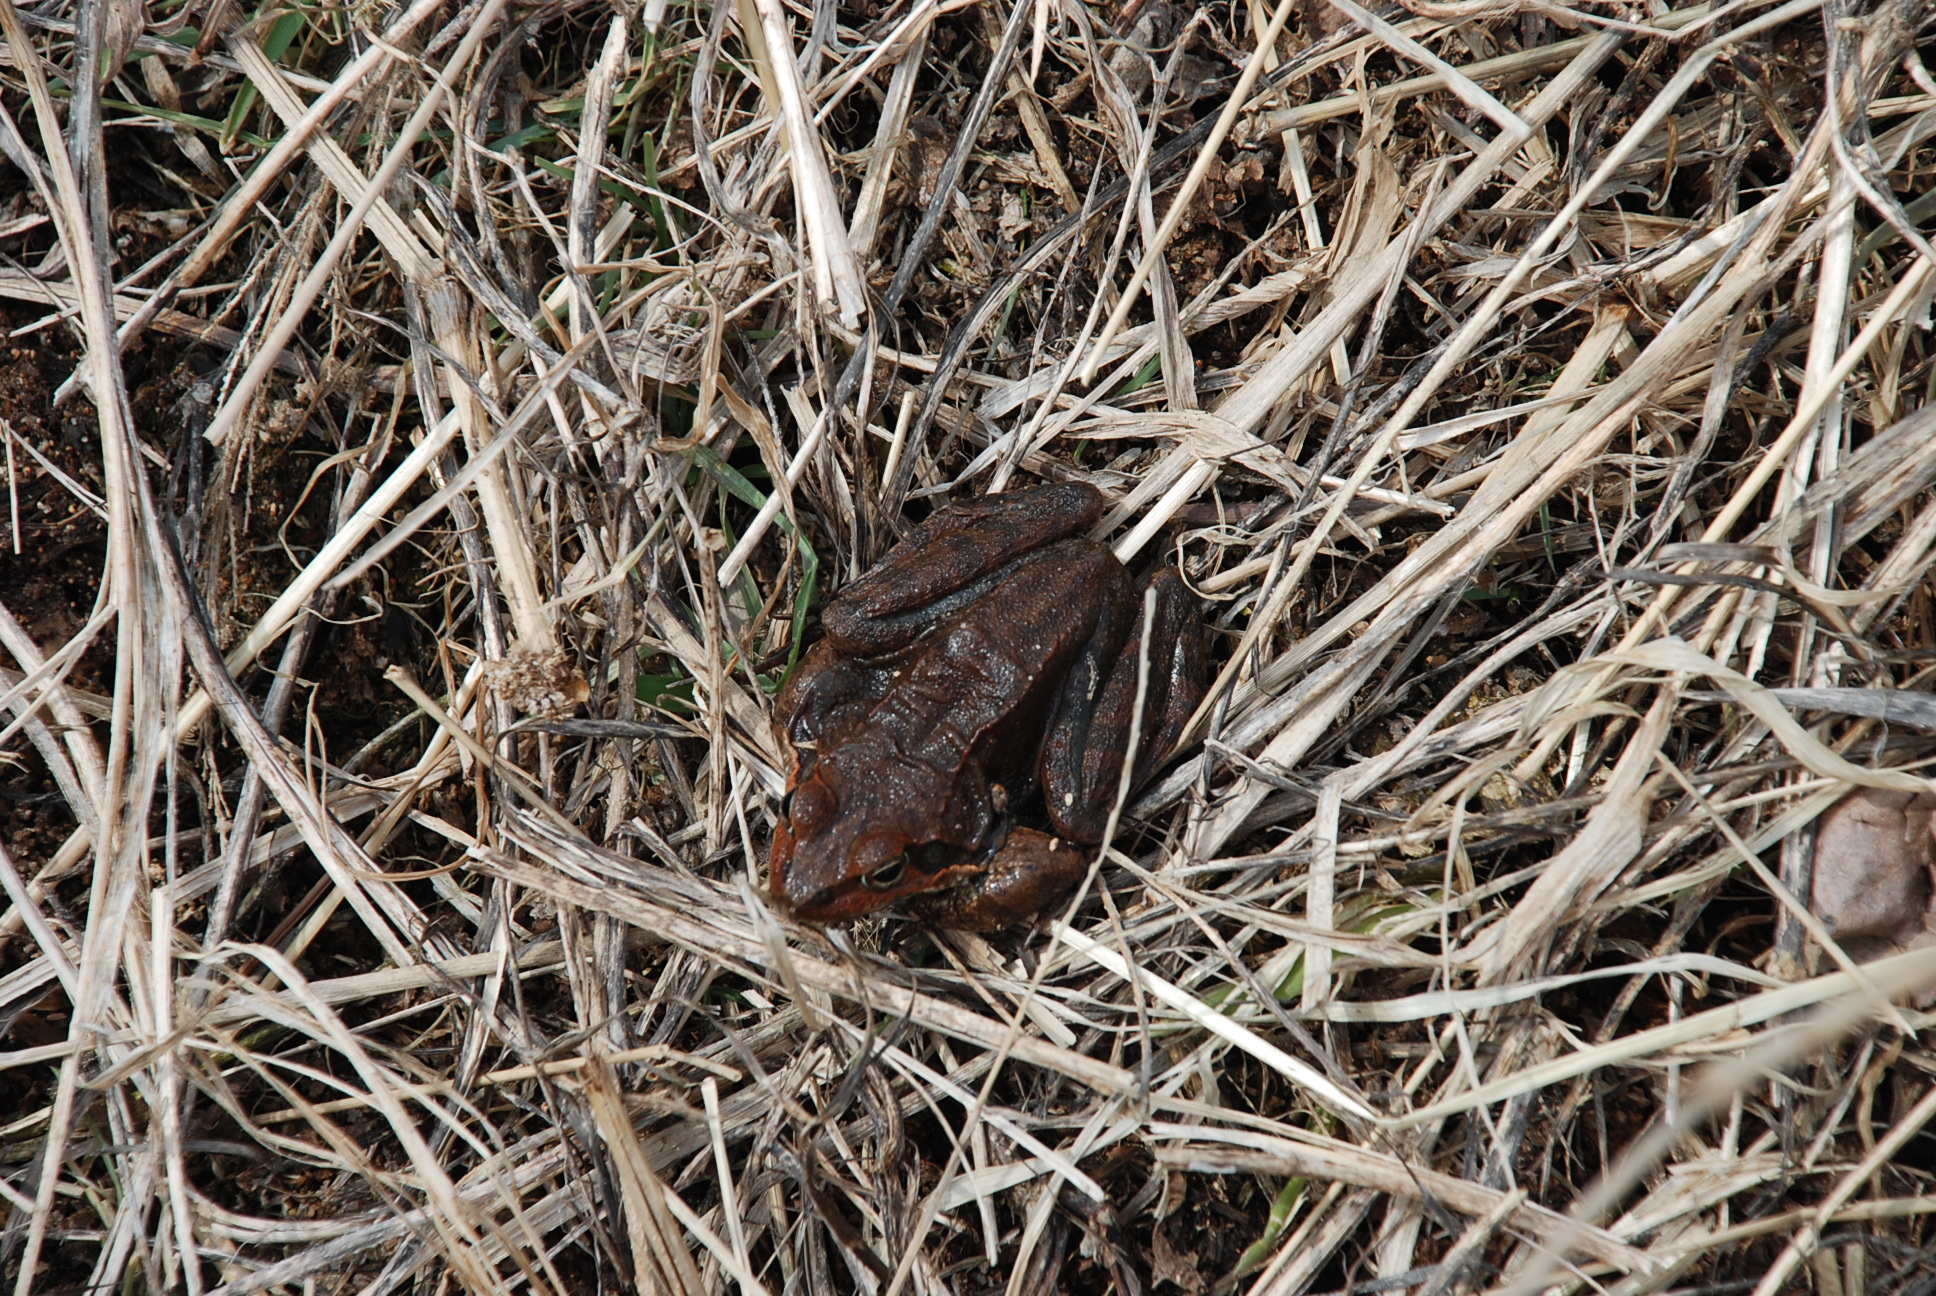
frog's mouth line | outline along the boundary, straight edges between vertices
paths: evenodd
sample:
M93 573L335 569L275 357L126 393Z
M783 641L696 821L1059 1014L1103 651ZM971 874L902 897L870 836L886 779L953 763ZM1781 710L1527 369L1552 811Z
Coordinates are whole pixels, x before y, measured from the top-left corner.
M997 846L988 847L969 858L958 858L955 849L942 843L925 843L912 848L890 866L885 865L868 874L840 882L791 901L792 908L809 913L839 912L850 907L851 898L858 893L872 898L875 904L883 905L947 890L985 872ZM913 856L922 850L931 853L931 867L926 867ZM891 866L892 876L871 884L869 880L889 872Z

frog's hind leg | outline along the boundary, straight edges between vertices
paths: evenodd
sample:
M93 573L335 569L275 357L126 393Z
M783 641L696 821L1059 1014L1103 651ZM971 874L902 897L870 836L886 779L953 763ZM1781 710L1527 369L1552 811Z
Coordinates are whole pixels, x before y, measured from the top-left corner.
M1084 532L1102 515L1101 493L1085 483L1062 483L968 501L946 507L918 527L874 569L850 585L823 610L823 622L828 636L850 655L876 657L903 649L942 621L1004 585L1011 570L1049 545Z
M1207 691L1201 605L1176 570L1160 566L1143 583L1143 589L1156 592L1156 613L1153 627L1147 695L1135 782L1140 783L1169 757ZM1110 688L1124 688L1127 706L1134 706L1143 600L1139 597L1135 630L1110 682Z
M1146 593L1155 592L1155 612L1150 639L1148 679L1133 787L1169 755L1206 691L1200 605L1175 570L1160 566L1142 581L1134 601L1128 638L1093 698L1068 690L1044 738L1039 767L1046 808L1055 829L1076 841L1100 841L1120 788L1122 764L1135 711Z

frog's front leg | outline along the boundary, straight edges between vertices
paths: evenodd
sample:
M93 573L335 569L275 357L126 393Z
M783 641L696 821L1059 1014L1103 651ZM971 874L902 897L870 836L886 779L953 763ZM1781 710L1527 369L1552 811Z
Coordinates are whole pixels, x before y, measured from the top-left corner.
M846 655L877 658L904 648L946 617L986 596L1020 558L1087 529L1102 515L1102 494L1087 483L1067 483L970 500L944 508L922 523L874 569L848 587L824 609L823 624L828 638Z
M1163 566L1144 579L1127 614L1132 624L1125 644L1112 660L1087 663L1071 672L1043 741L1038 773L1049 817L1056 830L1077 841L1100 842L1121 786L1122 764L1135 712L1146 591L1153 591L1157 602L1150 638L1149 671L1133 787L1171 752L1206 690L1200 607L1178 572Z
M774 731L783 748L798 754L814 750L823 735L840 732L860 721L879 700L892 673L845 657L825 639L806 654L774 705Z
M1030 828L1011 827L980 873L952 887L905 900L901 905L915 915L937 926L970 931L990 931L1033 920L1070 891L1086 874L1091 853L1070 842Z

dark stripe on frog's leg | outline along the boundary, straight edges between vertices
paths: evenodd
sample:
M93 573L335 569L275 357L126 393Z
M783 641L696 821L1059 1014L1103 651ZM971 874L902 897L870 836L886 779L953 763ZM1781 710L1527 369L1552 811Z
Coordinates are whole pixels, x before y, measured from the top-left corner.
M1092 842L1100 839L1108 808L1106 801L1100 819L1088 813L1098 785L1106 781L1112 789L1119 776L1123 740L1103 737L1110 733L1112 719L1103 708L1111 673L1135 627L1133 593L1125 573L1112 557L1111 561L1121 576L1121 594L1102 603L1093 633L1064 677L1043 733L1037 761L1037 775L1048 816L1057 830L1071 840Z
M1157 592L1149 675L1134 787L1169 754L1206 690L1200 607L1176 571L1160 566L1142 581L1131 604L1129 635L1122 649L1105 663L1106 678L1092 700L1074 686L1075 672L1057 715L1044 739L1039 767L1046 809L1056 829L1074 841L1100 841L1120 786L1122 763L1135 710L1144 589Z
M1051 544L1084 531L1100 517L1103 499L1095 487L1075 482L980 498L942 509L918 527L873 570L850 585L826 607L822 618L827 634L847 653L867 658L892 653L912 643L935 624L998 587L1018 562Z
M1144 588L1156 588L1157 606L1153 642L1160 650L1152 653L1143 738L1135 781L1140 784L1169 756L1208 689L1200 603L1176 570L1165 566L1154 570L1144 582ZM1127 686L1133 701L1135 682L1135 658L1130 657ZM1138 627L1141 622L1141 598L1138 592Z

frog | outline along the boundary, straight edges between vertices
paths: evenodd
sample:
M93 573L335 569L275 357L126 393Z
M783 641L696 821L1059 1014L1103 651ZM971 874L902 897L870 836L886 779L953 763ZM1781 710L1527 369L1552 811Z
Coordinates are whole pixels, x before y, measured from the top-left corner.
M1147 681L1133 782L1143 780L1176 746L1206 690L1200 606L1177 570L1159 563L1138 581L1106 546L1087 537L1105 508L1102 491L1085 482L1062 482L952 503L937 509L874 567L823 606L821 637L776 700L774 728L788 768L768 866L770 893L798 919L822 925L849 922L891 906L943 927L987 932L1034 919L1083 879L1121 793L1123 762L1135 713L1146 598L1153 598Z

